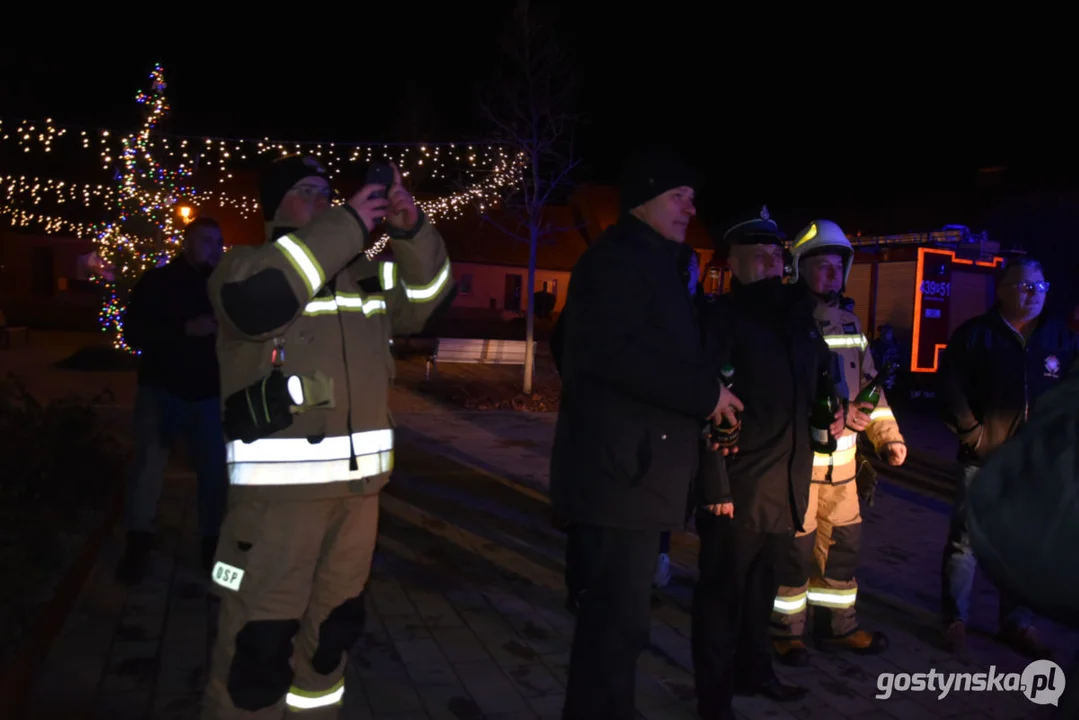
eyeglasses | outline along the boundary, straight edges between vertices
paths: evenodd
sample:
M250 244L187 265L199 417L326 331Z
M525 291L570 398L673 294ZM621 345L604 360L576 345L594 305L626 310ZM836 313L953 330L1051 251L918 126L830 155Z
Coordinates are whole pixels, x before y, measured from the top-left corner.
M326 186L308 185L298 185L290 189L290 192L295 193L305 199L310 200L321 198L328 200L332 200L332 189Z
M1025 293L1047 293L1050 287L1050 283L1046 281L1040 281L1038 282L1021 282L1013 284L1014 287Z

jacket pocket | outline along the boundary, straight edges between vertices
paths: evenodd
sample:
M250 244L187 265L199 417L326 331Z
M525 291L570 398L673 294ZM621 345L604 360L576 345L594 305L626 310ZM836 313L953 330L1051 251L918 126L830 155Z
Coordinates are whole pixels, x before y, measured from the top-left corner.
M665 428L653 423L638 424L621 418L609 425L614 434L605 434L602 459L605 470L620 482L632 487L648 486L663 494L669 493L672 485L684 476L687 486L696 465L696 438L688 437L685 431L674 428Z

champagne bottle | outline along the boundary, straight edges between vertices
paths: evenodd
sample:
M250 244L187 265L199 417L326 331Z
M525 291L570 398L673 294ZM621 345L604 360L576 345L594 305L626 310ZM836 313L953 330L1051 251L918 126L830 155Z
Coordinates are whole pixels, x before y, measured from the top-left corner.
M865 411L868 412L876 408L880 401L882 392L884 379L879 372L869 382L857 395L852 403L856 406L867 405L871 406Z
M738 424L731 423L725 416L718 423L713 422L704 430L704 436L712 443L716 444L721 448L732 448L736 446L740 435ZM720 381L728 390L733 389L734 369L730 364L725 364L720 372Z
M831 433L829 429L835 419L835 414L839 408L839 401L835 394L834 384L828 370L823 370L820 375L817 386L817 397L813 404L810 415L810 438L813 451L822 454L833 454L837 449L837 440Z
M721 383L729 390L733 390L734 368L729 364L725 364L720 371ZM736 426L724 417L718 427L721 430L730 430Z
M858 394L852 403L856 406L863 404L867 404L871 406L869 410L875 409L879 403L884 389L887 385L891 376L895 368L890 364L882 370L878 372Z

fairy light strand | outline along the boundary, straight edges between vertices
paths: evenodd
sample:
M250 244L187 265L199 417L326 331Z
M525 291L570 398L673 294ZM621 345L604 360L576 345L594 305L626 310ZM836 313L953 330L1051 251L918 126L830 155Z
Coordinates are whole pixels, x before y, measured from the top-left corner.
M90 130L57 125L50 117L42 121L0 121L0 143L16 146L22 156L57 153L74 148L98 153L98 168L112 173L112 184L79 183L27 175L0 175L0 217L6 217L12 226L43 229L45 233L70 233L95 240L93 279L104 287L107 297L98 315L103 332L113 332L115 348L134 353L123 337L123 321L126 299L135 281L148 269L169 261L178 248L181 225L175 209L181 204L205 208L211 204L235 209L246 219L258 211L257 200L226 191L237 169L265 162L266 157L303 153L317 157L333 175L339 175L351 166L380 160L394 162L413 186L430 182L459 188L440 197L417 198L417 203L431 220L459 217L478 207L481 211L495 204L517 181L527 164L524 157L495 142L453 143L348 143L165 135L156 128L169 111L163 69L159 63L150 74L150 91L139 91L135 100L148 109L141 129L128 135L106 129ZM80 222L62 215L75 206L108 214L108 222ZM196 187L194 177L208 180L217 188Z

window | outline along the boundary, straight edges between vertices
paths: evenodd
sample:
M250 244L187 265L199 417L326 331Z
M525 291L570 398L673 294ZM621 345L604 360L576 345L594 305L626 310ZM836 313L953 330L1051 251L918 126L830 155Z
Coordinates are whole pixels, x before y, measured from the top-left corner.
M458 280L458 292L462 295L472 295L472 286L473 276L469 273L462 274Z

